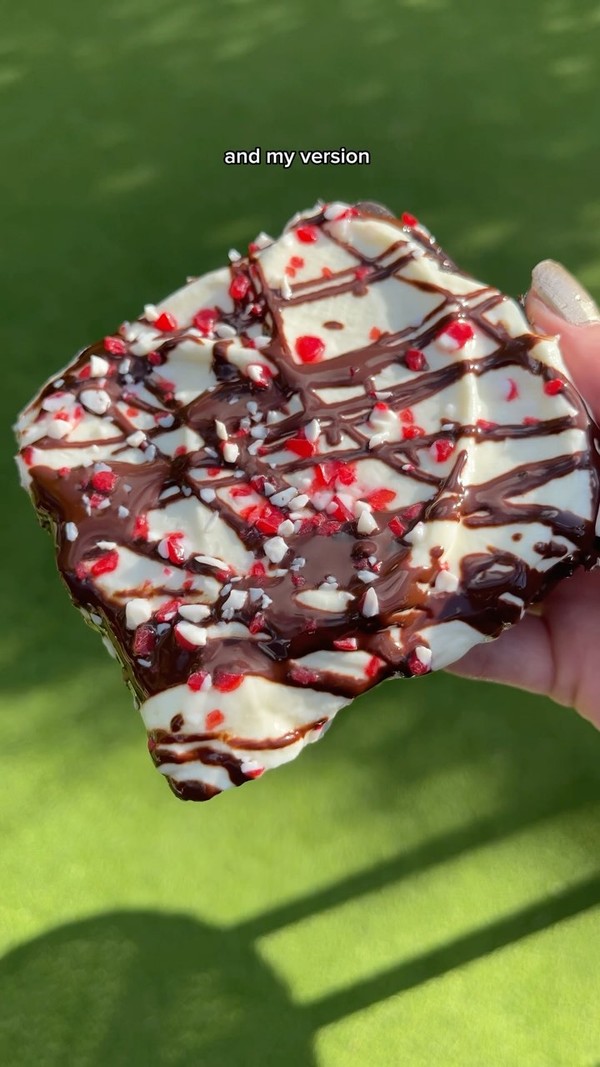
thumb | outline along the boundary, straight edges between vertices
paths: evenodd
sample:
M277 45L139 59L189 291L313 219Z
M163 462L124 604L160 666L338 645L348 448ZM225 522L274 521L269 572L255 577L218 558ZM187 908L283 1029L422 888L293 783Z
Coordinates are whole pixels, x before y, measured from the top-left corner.
M533 270L531 288L526 300L526 313L531 323L541 332L559 336L563 356L569 372L575 385L588 404L596 420L600 422L600 311L593 298L569 272L557 262L547 260L538 264Z

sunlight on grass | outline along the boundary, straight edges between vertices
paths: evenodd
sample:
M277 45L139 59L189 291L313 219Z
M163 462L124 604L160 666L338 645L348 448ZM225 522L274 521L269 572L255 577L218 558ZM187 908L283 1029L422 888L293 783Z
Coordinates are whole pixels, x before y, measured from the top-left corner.
M574 715L528 696L445 677L382 686L341 713L330 734L294 764L200 808L176 802L151 764L141 721L115 667L71 607L54 571L51 551L16 480L9 427L20 404L79 347L195 274L221 265L230 245L242 249L262 229L275 233L296 210L322 199L371 198L417 214L467 270L514 293L526 289L532 264L546 256L562 259L600 294L600 220L597 31L598 0L487 0L382 0L378 3L265 0L126 0L88 7L75 0L12 7L0 40L0 105L3 327L7 354L0 405L4 437L0 474L7 519L0 529L5 627L0 635L3 749L1 945L22 947L0 961L0 1059L14 1067L200 1063L236 1067L247 1060L307 1067L373 1062L378 1067L472 1067L572 1067L598 1059L600 1020L585 1007L599 999L593 887L570 918L552 912L553 895L597 875L600 847L598 738ZM370 167L224 167L227 148L331 148L342 143L371 150ZM348 998L320 1031L304 1004L347 988ZM399 975L358 1011L351 992L387 969ZM527 906L549 899L546 926L529 938ZM499 943L476 931L525 914ZM461 956L460 943L473 932L475 946Z
M160 170L157 166L141 165L115 174L105 175L100 179L97 185L97 192L101 195L126 194L137 191L142 188L157 181L160 175Z

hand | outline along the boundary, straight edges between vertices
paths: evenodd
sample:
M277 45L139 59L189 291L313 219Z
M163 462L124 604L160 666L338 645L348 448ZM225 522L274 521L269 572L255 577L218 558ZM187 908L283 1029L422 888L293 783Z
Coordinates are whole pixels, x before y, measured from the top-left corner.
M563 580L546 599L525 615L522 621L493 642L478 645L449 669L459 675L499 682L548 696L558 703L572 707L600 728L600 570L588 572L579 569L573 577ZM600 424L600 312L591 297L562 266L546 260L534 269L531 289L525 302L528 318L541 332L560 335L562 352L573 380L596 419Z

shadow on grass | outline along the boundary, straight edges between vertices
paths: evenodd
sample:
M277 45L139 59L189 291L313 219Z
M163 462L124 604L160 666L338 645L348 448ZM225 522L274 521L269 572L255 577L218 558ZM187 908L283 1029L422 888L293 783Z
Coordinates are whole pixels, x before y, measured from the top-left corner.
M106 1065L209 1065L213 1067L239 1067L246 1064L314 1066L313 1039L318 1029L431 980L600 905L600 876L598 876L365 980L301 1006L294 1004L283 984L257 956L248 929L219 930L186 917L152 912L117 912L66 925L10 952L0 963L0 1058L11 1067L60 1067L102 1067Z
M311 1050L311 1021L292 1004L284 987L257 958L251 945L232 932L219 931L183 916L140 911L113 913L66 925L10 953L0 964L0 1061L10 1067L64 1067L73 1067L183 1065L229 1067L256 1064L310 1067L315 1063Z

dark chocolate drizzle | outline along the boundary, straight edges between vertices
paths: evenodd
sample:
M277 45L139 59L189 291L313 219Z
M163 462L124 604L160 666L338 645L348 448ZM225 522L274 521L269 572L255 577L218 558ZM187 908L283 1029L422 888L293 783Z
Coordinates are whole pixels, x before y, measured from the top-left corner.
M244 275L252 285L246 300L218 316L247 344L249 327L258 322L271 339L264 352L278 372L263 388L250 381L227 358L230 340L201 341L186 328L168 332L153 361L130 353L127 374L118 369L124 356L108 354L102 341L85 349L64 374L63 390L77 396L92 384L77 377L92 355L101 355L111 366L103 387L110 397L115 436L96 442L121 444L137 427L116 403L124 400L158 418L170 412L174 429L188 425L205 440L200 451L170 457L157 450L153 461L137 465L110 458L107 463L118 478L106 510L86 509L91 469L77 466L58 472L40 462L31 468L33 496L41 519L55 531L59 568L75 604L95 614L113 641L138 701L185 682L193 671L250 673L290 685L302 685L290 662L351 636L361 649L380 660L376 673L361 678L321 672L309 686L349 698L392 675L410 676L409 658L423 626L458 618L490 638L520 618L517 605L500 597L507 592L528 604L540 598L564 575L597 562L599 548L592 521L565 510L510 499L577 470L589 470L592 488L589 515L596 512L600 495L599 431L570 380L560 378L573 414L531 424L468 426L442 418L439 432L411 440L383 443L373 454L361 429L374 403L373 379L392 361L403 361L408 348L426 348L446 324L464 316L489 337L495 349L484 358L451 360L441 370L416 372L410 380L389 389L388 405L398 411L435 396L468 373L480 377L501 367L515 367L546 380L559 375L534 357L530 332L516 338L484 317L504 296L492 288L476 286L465 297L431 283L410 279L410 285L440 297L436 307L419 327L382 335L370 344L323 363L296 364L284 337L281 309L348 292L363 297L368 285L398 272L414 258L402 223L378 205L360 203L354 211L363 217L381 218L398 229L398 242L373 259L343 245L369 273L364 279L348 268L325 279L294 284L289 300L267 284L257 252L232 265L231 276ZM209 487L240 485L235 469L244 471L243 484L266 478L278 491L288 486L284 475L329 459L349 463L372 456L407 477L430 486L430 495L420 508L410 508L407 533L420 521L443 519L489 529L489 553L465 557L456 593L437 593L427 586L439 574L441 550L432 550L429 567L415 569L408 564L410 544L389 529L389 512L375 512L379 529L367 539L358 534L355 520L341 521L317 515L289 538L284 575L261 578L243 575L233 588L246 589L260 584L273 602L262 611L264 640L238 638L213 641L191 652L177 645L172 626L160 633L152 619L153 647L149 655L135 655L132 631L125 627L126 599L147 594L138 589L122 590L117 601L101 595L89 572L89 562L99 557L98 541L117 542L164 565L157 543L134 537L136 518L161 506L160 496L167 488L176 490L169 503ZM420 468L418 452L441 437L455 442L516 439L558 434L576 426L587 434L587 450L517 467L483 483L466 487L460 478L467 452L458 451L451 472L442 478ZM285 736L253 742L215 731L203 734L157 731L151 736L154 763L195 760L224 767L234 785L246 780L239 758L209 744L216 738L240 749L285 747L324 725L325 719ZM179 405L160 374L171 350L184 338L212 348L212 366L218 385L186 405ZM217 418L235 435L252 399L261 413L279 410L297 394L303 409L270 426L260 455L250 454L251 436L235 436L240 455L234 466L223 461L214 422ZM545 524L549 540L535 545L541 559L558 560L545 573L494 547L494 529L511 522ZM268 459L315 417L331 448L344 437L352 443L332 456L300 458L270 469ZM354 598L344 613L322 613L298 603L298 576L310 590L332 575ZM217 498L209 504L259 559L266 536ZM359 608L366 589L357 576L357 560L373 555L383 564L373 583L380 607L376 617L366 618ZM442 269L461 273L423 228L417 227L410 234ZM215 572L192 558L168 566L181 571L181 593L153 587L150 593L185 598L185 577ZM365 394L330 406L319 399L318 390L361 385ZM210 786L180 781L170 784L178 796L203 800L217 791ZM35 450L90 448L90 442L35 441ZM405 638L402 654L386 632L390 625L402 625ZM257 608L248 602L233 618L249 626ZM308 221L332 235L322 210ZM145 448L152 447L164 428L146 430ZM68 542L64 532L66 522L76 523L78 539ZM219 596L208 622L219 622L224 596ZM133 388L141 383L155 402L142 401ZM577 547L568 554L554 539L560 535ZM307 560L299 573L288 568L294 556ZM38 404L56 391L51 382L40 393ZM344 324L332 319L322 324L328 330L342 329ZM207 473L215 466L223 469L218 482ZM176 757L166 744L185 744ZM120 504L130 512L126 518L117 517Z

